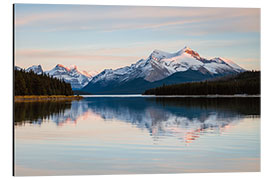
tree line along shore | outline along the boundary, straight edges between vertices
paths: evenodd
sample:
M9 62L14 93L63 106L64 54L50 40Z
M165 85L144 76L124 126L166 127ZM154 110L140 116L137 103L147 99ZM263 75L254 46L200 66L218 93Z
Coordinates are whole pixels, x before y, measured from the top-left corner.
M78 100L83 98L80 96L75 96L70 84L65 82L66 81L55 78L51 77L50 76L46 74L42 74L38 75L31 71L30 72L26 72L26 71L22 69L23 70L14 70L14 92L15 96L14 98L15 102L24 101L35 101L58 100Z
M256 95L260 95L260 71L247 71L242 73L231 75L215 79L198 82L183 83L181 84L165 85L147 90L142 94L147 95L234 95L239 94Z

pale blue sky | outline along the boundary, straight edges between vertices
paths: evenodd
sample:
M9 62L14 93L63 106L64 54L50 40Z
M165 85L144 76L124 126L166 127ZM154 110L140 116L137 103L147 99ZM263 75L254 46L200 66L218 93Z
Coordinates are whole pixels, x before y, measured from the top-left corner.
M116 68L132 64L142 58L147 58L154 49L157 49L169 52L175 52L187 46L198 52L202 57L222 57L230 59L246 69L260 69L260 9L228 8L195 8L173 7L151 7L129 6L101 6L79 5L49 5L15 4L15 64L25 68L34 64L41 64L45 70L51 69L58 63L68 66L76 64L81 70L94 71L100 71L106 68Z

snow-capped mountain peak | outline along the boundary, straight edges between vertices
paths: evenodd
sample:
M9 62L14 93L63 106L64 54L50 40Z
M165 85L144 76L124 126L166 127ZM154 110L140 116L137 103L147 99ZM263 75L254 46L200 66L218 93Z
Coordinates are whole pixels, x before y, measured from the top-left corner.
M66 70L66 67L65 66L61 64L58 64L54 67L59 68L65 68Z
M14 70L15 70L19 71L23 69L24 68L22 68L18 66L14 66Z
M176 53L170 53L155 49L150 55L148 58L148 59L152 59L158 61L160 61L162 59L169 58L173 57L177 55Z
M194 71L198 71L203 74L217 75L221 75L231 73L237 73L245 70L231 61L223 58L219 58L209 59L201 57L197 52L186 46L178 51L174 53L170 53L155 49L148 57L146 60L142 59L131 65L113 70L111 69L106 69L100 73L95 76L90 82L91 85L97 83L104 87L112 82L117 83L121 83L130 81L138 78L142 78L147 81L152 82L158 81L164 79L173 74L179 72L184 72L190 70Z
M71 70L69 68L61 64L57 64L55 67L55 69L62 69L67 71Z
M77 70L78 72L78 67L76 65L72 65L68 68L71 70Z
M43 73L43 69L42 69L41 65L34 65L26 69L26 73L27 72L33 71L34 73L39 74L39 75Z
M51 76L55 77L59 79L62 79L67 82L70 83L73 89L80 89L87 85L88 83L92 78L92 76L87 76L82 73L79 71L77 66L76 65L70 66L72 67L67 67L61 64L57 64L52 70L44 72Z
M202 59L201 58L199 54L197 52L186 46L184 48L180 50L175 53L170 53L159 50L157 50L157 49L152 52L148 58L148 59L152 59L158 61L160 61L162 59L170 59L174 57L180 56L184 54L189 55L198 60Z
M200 55L195 51L190 48L186 46L181 50L180 49L180 53L186 53L190 55L196 59L199 60L201 59Z

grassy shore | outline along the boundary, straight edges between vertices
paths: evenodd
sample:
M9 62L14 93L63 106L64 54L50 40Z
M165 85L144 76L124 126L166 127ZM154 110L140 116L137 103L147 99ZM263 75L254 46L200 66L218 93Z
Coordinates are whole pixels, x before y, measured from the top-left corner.
M17 102L24 102L41 101L57 101L74 100L80 100L84 98L81 96L75 95L77 96L73 95L66 96L64 95L49 95L51 96L47 95L28 95L24 96L15 96L14 101Z

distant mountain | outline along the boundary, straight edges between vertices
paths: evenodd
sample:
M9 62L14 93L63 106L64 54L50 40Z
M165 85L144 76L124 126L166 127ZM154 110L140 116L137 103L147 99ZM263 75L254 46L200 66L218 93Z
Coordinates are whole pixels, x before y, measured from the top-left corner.
M26 72L30 72L31 71L39 75L45 73L51 76L59 79L63 79L66 82L71 84L73 90L77 90L82 88L86 85L87 85L90 80L91 80L93 75L95 75L96 72L92 72L80 71L78 70L77 66L67 67L63 66L65 65L57 64L54 68L48 71L43 71L42 66L40 65L34 65L30 67L25 70ZM14 66L14 69L17 70L21 70L24 68L17 67L19 66Z
M171 84L194 81L199 81L215 77L238 73L245 71L245 70L230 60L218 57L211 59L202 58L197 52L187 47L186 47L175 53L169 53L158 50L154 50L147 59L141 59L135 64L114 70L110 69L106 69L92 78L90 82L81 90L95 94L121 94L142 93L147 89L152 88L166 84Z
M18 71L22 70L22 68L18 66L14 66L14 70L18 70Z
M41 66L42 65L34 65L26 69L26 72L28 72L32 71L36 74L41 75L39 74L43 74L43 70Z
M59 79L63 79L66 82L70 83L72 87L72 89L80 89L87 85L92 78L91 74L90 76L89 74L88 76L78 70L77 66L74 66L69 68L64 66L60 64L57 64L52 70L46 71L45 72L45 73L50 75Z

